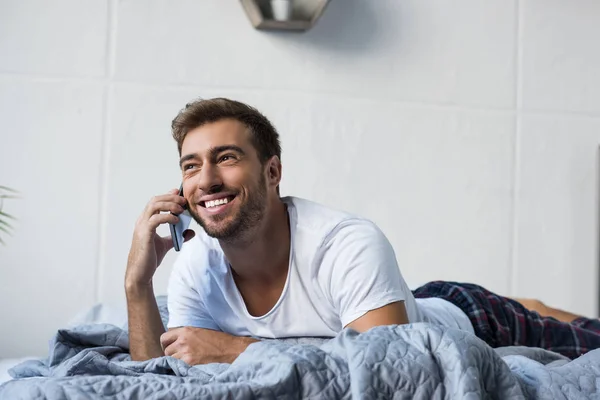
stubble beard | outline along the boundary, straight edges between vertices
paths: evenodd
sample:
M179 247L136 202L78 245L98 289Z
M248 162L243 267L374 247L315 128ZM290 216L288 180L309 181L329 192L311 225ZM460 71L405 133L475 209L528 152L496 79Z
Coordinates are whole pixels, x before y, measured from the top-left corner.
M248 197L245 203L241 205L236 215L230 216L231 215L224 216L216 215L204 219L194 210L190 209L190 213L194 219L205 231L209 236L225 242L230 242L247 241L264 216L266 207L267 195L266 180L265 176L261 174L258 184L253 193L249 193ZM210 222L205 221L210 218ZM226 222L227 218L231 221Z

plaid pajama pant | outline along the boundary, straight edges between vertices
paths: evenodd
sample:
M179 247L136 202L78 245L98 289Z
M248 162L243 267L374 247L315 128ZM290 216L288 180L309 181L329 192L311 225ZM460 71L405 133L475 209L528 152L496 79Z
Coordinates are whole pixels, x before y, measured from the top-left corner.
M469 318L478 337L493 347L508 346L519 346L538 347L559 353L573 359L589 351L600 347L600 320L581 317L569 323L562 322L550 317L542 317L537 312L529 311L519 303L511 299L497 295L478 285L453 282L436 281L428 283L413 291L415 298L428 298L435 297L445 299L460 308Z

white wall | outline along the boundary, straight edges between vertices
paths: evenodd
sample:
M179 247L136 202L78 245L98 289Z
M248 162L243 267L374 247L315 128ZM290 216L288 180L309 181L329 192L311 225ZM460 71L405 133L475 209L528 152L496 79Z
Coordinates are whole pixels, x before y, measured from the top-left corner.
M47 339L77 313L100 301L118 304L124 298L122 283L133 223L149 198L178 185L177 150L170 136L170 121L188 100L196 97L227 96L254 104L274 121L282 136L284 170L283 193L302 196L372 218L385 230L395 247L402 271L411 286L432 279L472 281L504 294L537 297L553 305L592 315L597 313L598 283L598 150L600 142L600 2L592 0L334 0L314 29L304 34L261 32L253 30L237 0L93 0L0 0L0 184L20 189L23 199L5 203L5 210L21 217L15 233L0 250L1 357L46 353ZM155 279L158 291L163 294L173 258L171 254Z

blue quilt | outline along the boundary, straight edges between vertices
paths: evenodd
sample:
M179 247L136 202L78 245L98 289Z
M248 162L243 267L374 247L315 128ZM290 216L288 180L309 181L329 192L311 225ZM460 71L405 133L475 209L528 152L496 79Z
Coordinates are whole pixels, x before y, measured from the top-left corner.
M379 398L407 398L434 399L441 398L558 399L569 398L576 399L600 397L600 348L572 361L560 355L542 350L513 347L493 349L472 334L423 323L378 327L362 334L347 329L331 340L304 339L268 340L253 344L232 364L211 364L191 367L176 358L164 357L143 362L130 361L127 332L118 326L106 324L84 325L58 332L51 343L49 357L43 361L29 361L17 366L10 371L15 379L0 386L0 399L92 399L96 398L127 399L256 398L370 399Z

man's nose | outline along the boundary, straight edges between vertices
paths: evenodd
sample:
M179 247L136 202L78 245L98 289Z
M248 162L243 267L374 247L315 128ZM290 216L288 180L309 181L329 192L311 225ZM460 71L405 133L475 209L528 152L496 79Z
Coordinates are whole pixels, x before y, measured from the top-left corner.
M223 185L222 179L218 169L218 167L209 164L205 164L202 168L199 175L199 180L198 185L199 189L206 193L218 192Z

